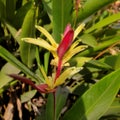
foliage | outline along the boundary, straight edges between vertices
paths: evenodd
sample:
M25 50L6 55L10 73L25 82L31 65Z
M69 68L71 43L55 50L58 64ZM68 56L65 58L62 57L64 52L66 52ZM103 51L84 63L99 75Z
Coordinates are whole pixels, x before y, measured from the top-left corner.
M25 0L0 0L0 76L0 92L1 96L0 99L4 101L4 95L7 90L12 91L10 94L14 93L10 88L17 89L14 87L22 85L16 80L19 80L26 83L23 91L23 88L18 88L23 92L16 95L15 100L20 95L22 105L23 104L27 104L29 112L31 111L32 107L37 109L37 114L32 117L41 120L60 120L58 119L67 120L94 120L98 119L102 120L114 118L116 120L120 118L120 98L119 94L120 82L120 61L120 45L119 47L120 39L120 12L114 10L115 0L105 0L103 1L93 0ZM38 93L46 101L44 105L40 106L40 110L31 102ZM25 119L23 111L21 109L23 116L19 114L19 118ZM4 116L1 110L1 118L7 118L4 111ZM28 84L39 91L34 90L26 84ZM11 95L10 100L11 102Z

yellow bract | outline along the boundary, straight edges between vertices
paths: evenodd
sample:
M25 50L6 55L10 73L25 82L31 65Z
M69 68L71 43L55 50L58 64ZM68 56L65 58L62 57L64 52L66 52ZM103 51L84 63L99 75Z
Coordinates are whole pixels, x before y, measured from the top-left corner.
M36 26L36 27L41 33L45 35L45 37L49 40L47 41L43 40L45 39L39 38L36 39L32 38L22 38L22 40L24 40L26 42L34 44L44 48L50 51L52 54L54 58L55 59L51 61L51 65L57 65L58 61L57 51L58 45L51 35L42 27L40 26ZM77 48L78 43L79 45L80 40L76 40L78 41L73 42L69 49L68 50L65 54L63 58L63 64L64 64L73 56L79 52L85 49L87 46L83 45L84 46L78 46ZM74 32L74 41L75 39L84 27L86 25L83 23L81 24L80 24Z

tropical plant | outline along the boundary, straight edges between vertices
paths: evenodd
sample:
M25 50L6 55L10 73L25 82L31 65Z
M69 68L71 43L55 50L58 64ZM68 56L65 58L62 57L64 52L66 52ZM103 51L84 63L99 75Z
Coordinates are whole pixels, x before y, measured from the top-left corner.
M29 85L33 87L19 95L21 96L21 102L29 104L31 100L38 92L46 101L46 102L37 113L42 113L35 115L36 119L43 120L94 120L101 119L99 120L110 119L119 119L120 115L119 111L120 109L119 97L120 79L120 64L120 55L119 51L120 29L119 25L120 13L119 11L113 11L113 3L115 6L115 0L105 0L103 1L93 0L27 0L18 1L16 0L0 0L0 19L1 23L0 30L2 31L0 37L0 51L1 61L0 65L1 69L0 74L0 88L1 98L4 98L3 94L11 85L13 88L18 84L17 79L28 86ZM5 114L0 116L6 117ZM19 117L22 118L22 117L19 113ZM30 106L33 106L32 102Z

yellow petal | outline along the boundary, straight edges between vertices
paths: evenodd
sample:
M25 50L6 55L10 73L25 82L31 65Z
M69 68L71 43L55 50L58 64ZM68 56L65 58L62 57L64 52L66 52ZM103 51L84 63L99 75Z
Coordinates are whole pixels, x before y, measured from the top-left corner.
M76 54L82 51L89 46L85 45L82 45L80 46L73 48L75 49L70 49L68 50L63 58L63 64L66 63L70 58L71 60L71 56L72 57Z
M47 77L46 73L45 72L43 67L41 66L39 66L41 72L45 80L45 83L50 87L48 88L52 88L53 84L53 82L51 81L53 81L51 77Z
M73 38L74 40L83 29L85 25L84 23L83 23L79 25L74 32L74 38Z
M48 76L48 79L46 79L46 83L49 87L49 89L52 89L53 87L53 81L52 77Z
M47 30L40 26L35 26L40 32L44 34L52 45L52 46L57 47L57 44L53 38L49 33L48 31L47 33Z
M81 69L82 68L72 67L67 69L56 79L55 85L54 83L54 87L56 87L64 83L67 78L74 75L74 74L78 73Z
M55 48L47 42L41 38L36 39L32 38L22 38L22 40L24 40L26 42L34 44L44 48L50 51L56 51L56 48Z

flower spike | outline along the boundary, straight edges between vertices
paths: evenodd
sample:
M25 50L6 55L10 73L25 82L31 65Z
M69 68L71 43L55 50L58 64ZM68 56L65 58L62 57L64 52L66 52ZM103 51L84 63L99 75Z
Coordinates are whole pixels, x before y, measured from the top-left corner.
M64 32L64 36L62 40L57 49L57 52L59 59L62 59L64 55L70 46L73 40L74 32L72 28L71 28L69 24L68 25L66 28Z

